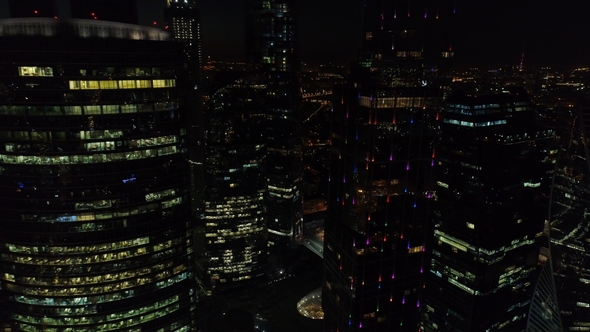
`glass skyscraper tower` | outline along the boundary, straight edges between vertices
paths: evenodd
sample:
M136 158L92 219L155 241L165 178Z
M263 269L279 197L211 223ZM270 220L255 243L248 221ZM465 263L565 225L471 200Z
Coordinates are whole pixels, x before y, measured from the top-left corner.
M192 307L195 301L192 266L192 229L190 221L189 180L186 147L186 114L179 106L178 77L183 75L177 68L182 65L181 49L171 42L169 34L158 29L98 20L75 20L63 21L52 18L18 19L0 20L0 167L0 209L3 215L0 230L0 276L2 288L9 293L9 316L15 330L32 331L140 331L164 329L187 332L194 323Z
M264 203L266 184L263 173L264 147L262 109L266 94L264 79L253 75L240 78L219 79L220 85L212 95L207 118L206 143L206 183L204 216L207 256L207 271L213 286L251 279L261 274L266 255L266 225Z
M255 70L266 77L266 100L263 108L265 146L265 161L264 168L267 184L265 200L269 238L269 245L280 251L298 243L302 236L302 199L301 188L303 175L302 162L302 141L300 107L300 88L297 74L300 66L298 55L297 34L297 19L295 11L295 0L246 0L246 41L247 57Z
M289 72L296 72L300 66L298 48L297 18L295 8L296 0L246 0L246 39L247 57L248 61L258 67L262 68L266 71Z
M450 1L366 1L363 41L359 56L353 64L348 83L337 88L334 93L332 120L329 205L325 226L325 278L322 303L325 314L325 331L416 331L419 327L419 314L425 274L428 270L427 243L435 186L433 174L436 141L439 123L439 110L448 82L448 69L453 56L452 47L454 9Z
M182 49L184 66L180 84L183 107L186 111L187 117L187 139L191 180L191 206L193 218L202 221L203 215L204 173L204 143L203 139L205 119L204 115L202 75L202 45L200 23L200 12L196 7L193 0L167 0L167 6L165 10L165 16L168 25L167 29L171 32L173 40L180 45Z
M495 95L469 96L459 92L450 96L444 109L441 140L437 147L436 165L437 196L430 268L427 279L423 306L423 331L494 331L499 330L524 331L539 271L540 250L547 211L547 196L555 157L551 150L553 131L535 126L535 111L524 89L514 89L509 92Z
M588 209L590 202L590 184L589 180L590 166L588 162L590 137L590 109L587 98L581 98L574 108L557 108L552 112L548 112L547 117L550 125L555 127L560 139L559 154L551 196L551 211L550 216L552 241L554 276L557 289L559 307L564 330L582 330L590 328L590 302L587 295L590 290L590 271L587 270L590 246L587 240L590 227L590 215Z

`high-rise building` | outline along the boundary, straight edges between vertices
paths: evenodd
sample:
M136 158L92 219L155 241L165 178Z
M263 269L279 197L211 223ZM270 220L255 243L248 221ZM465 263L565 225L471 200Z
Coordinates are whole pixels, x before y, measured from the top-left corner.
M20 18L0 20L0 86L3 92L0 96L0 208L4 216L0 228L0 276L2 289L9 293L9 317L14 330L25 331L55 330L74 331L133 331L166 329L188 331L194 324L193 305L195 301L192 266L192 229L190 220L189 175L187 161L185 112L179 105L178 77L182 76L180 50L167 33L157 29L100 20L61 20L53 18Z
M423 311L423 331L495 331L500 330L525 331L531 301L538 277L541 241L547 214L547 192L550 182L553 158L551 151L554 131L535 126L535 110L524 89L514 89L509 92L495 95L471 96L459 92L450 96L444 109L441 139L437 147L436 165L437 197L430 267L427 278Z
M453 43L454 39L454 25L456 12L455 1L427 0L396 1L374 0L367 0L364 7L364 28L363 43L360 49L360 56L355 65L359 74L364 72L365 78L382 85L414 87L440 85L449 85L448 79L454 55Z
M297 72L300 67L300 62L298 54L298 47L297 20L295 8L296 0L246 0L246 48L248 61L255 66L263 69L266 71Z
M218 78L221 83L212 95L207 118L206 143L206 188L204 202L204 215L207 257L207 271L212 283L212 287L228 285L233 282L249 280L262 274L266 253L266 227L264 197L266 190L266 183L263 171L264 149L264 123L262 112L266 96L265 77L247 76L241 78L237 77Z
M184 65L183 69L185 72L179 85L182 90L182 96L183 108L187 110L187 132L189 160L191 175L191 206L193 217L197 219L203 219L204 167L204 143L203 139L204 131L203 125L205 120L204 115L202 75L202 45L200 25L200 12L196 7L193 0L167 0L167 6L165 10L165 15L167 23L167 28L172 34L173 40L181 45L184 56Z
M332 114L330 180L327 217L325 223L325 279L322 304L325 314L325 331L416 331L419 327L419 314L424 277L428 270L427 243L435 185L433 174L435 152L434 145L438 132L438 108L445 93L448 63L454 54L449 49L452 38L453 7L442 1L375 1L366 1L363 42L359 56L353 64L348 83L335 89Z
M551 194L551 211L550 216L552 240L554 276L557 289L559 307L564 329L570 331L586 329L590 325L590 303L587 295L590 290L590 273L587 269L590 258L588 254L590 250L590 245L587 240L590 228L590 215L588 209L590 202L590 166L588 162L590 137L590 108L586 100L581 100L575 108L565 107L557 107L554 112L548 112L548 118L551 126L555 127L560 141L559 156L553 182L553 188Z
M541 262L542 264L538 279L535 282L535 287L531 301L530 308L528 313L526 331L545 332L562 332L563 328L561 320L561 314L559 308L557 292L554 277L554 273L550 250L551 246L541 248L547 251L548 256L540 255L541 258L546 260ZM547 221L546 230L550 227ZM543 239L548 243L549 238Z
M201 88L196 84L200 84L202 72L202 46L200 24L200 12L196 7L193 0L167 0L167 6L165 10L165 16L168 24L167 29L172 33L173 39L177 42L181 43L185 57L185 69L188 73L187 76L194 80L195 85L191 86L192 89L198 90Z
M267 189L265 200L269 236L268 240L271 251L279 253L301 241L303 213L301 187L303 180L301 119L300 114L301 99L298 72L300 65L298 56L295 7L295 1L291 0L247 0L246 5L246 40L247 58L255 69L266 76L266 101L264 105L264 118L266 122L264 133L265 137L265 172L267 183Z
M303 168L302 157L302 138L300 108L301 102L297 75L292 71L279 74L268 74L266 84L266 100L264 105L265 137L265 173L267 184L267 189L265 200L269 238L269 245L278 248L287 248L299 244L302 236L303 209L302 200Z

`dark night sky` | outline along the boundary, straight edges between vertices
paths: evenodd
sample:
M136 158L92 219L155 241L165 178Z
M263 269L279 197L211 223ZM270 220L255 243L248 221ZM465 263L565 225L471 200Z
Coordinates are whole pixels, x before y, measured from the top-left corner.
M458 12L456 27L456 40L453 47L456 52L456 65L518 64L523 47L525 51L525 64L574 66L579 65L590 65L590 0L456 0ZM362 16L363 0L297 0L300 30L300 48L303 61L348 63L353 57L362 37ZM242 60L244 56L244 0L195 0L201 11L203 44L204 53L216 60ZM139 4L137 13L141 24L151 25L154 20L163 26L163 9L166 0L137 0ZM102 4L95 8L88 4L87 11L97 11L98 18L106 16L99 11L116 7L119 17L125 12L123 4L132 0L73 0L79 2ZM46 0L7 0L20 6L31 3L46 3ZM6 0L0 0L0 5Z
M590 0L459 0L455 50L457 55L457 65L499 64L518 64L523 47L525 52L525 64L573 66L590 62ZM301 37L300 37L302 60L311 62L326 61L345 63L353 57L361 39L362 19L362 0L300 0L298 4ZM239 60L243 58L244 51L243 38L243 0L205 0L197 2L201 12L203 27L204 52L214 59Z

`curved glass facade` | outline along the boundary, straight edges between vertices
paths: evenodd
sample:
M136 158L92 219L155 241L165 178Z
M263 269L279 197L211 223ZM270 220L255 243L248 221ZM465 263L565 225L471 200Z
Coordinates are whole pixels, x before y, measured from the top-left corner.
M0 38L0 185L2 220L0 227L0 277L2 286L10 295L10 316L16 330L28 331L142 331L164 329L168 331L189 330L191 325L192 281L192 241L188 192L188 171L183 113L179 108L174 67L179 61L175 46L165 41L112 38L95 31L86 38L74 32L83 22L77 20L75 28L55 21L55 34L42 36L6 35ZM89 23L87 27L90 31L98 25ZM19 44L18 52L9 46Z

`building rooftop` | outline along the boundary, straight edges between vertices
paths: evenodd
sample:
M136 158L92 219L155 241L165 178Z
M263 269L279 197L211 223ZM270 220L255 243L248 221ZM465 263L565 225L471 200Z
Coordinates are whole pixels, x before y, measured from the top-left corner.
M45 36L49 37L58 35L62 26L70 27L70 33L83 38L109 38L139 40L151 40L158 41L171 40L170 33L159 29L131 24L125 23L95 20L79 19L62 20L54 18L11 18L0 20L0 36L18 36L22 35L31 36Z

